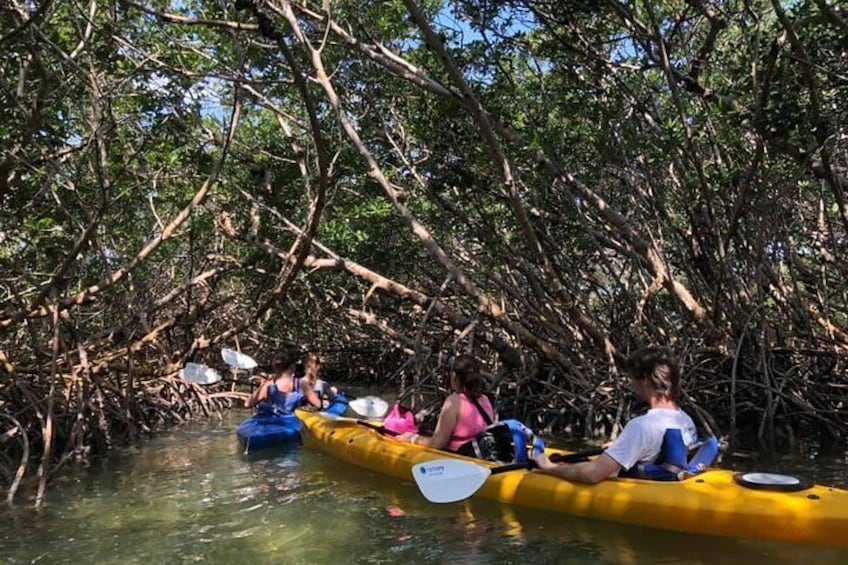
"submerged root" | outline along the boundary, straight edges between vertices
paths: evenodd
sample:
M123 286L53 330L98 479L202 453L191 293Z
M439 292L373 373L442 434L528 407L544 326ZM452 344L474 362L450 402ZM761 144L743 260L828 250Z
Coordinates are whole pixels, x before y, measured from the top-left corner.
M136 378L130 387L113 385L113 375L89 380L78 375L63 375L53 390L52 414L52 449L44 472L48 482L65 464L86 462L116 446L127 445L146 435L198 418L221 417L223 410L232 406L244 393L226 392L212 386L209 391L198 385L185 382L173 375ZM43 424L48 408L47 398L51 391L49 379L37 375L18 372L12 385L0 388L0 469L0 486L9 505L14 503L22 486L35 479L34 461L42 460L44 452Z

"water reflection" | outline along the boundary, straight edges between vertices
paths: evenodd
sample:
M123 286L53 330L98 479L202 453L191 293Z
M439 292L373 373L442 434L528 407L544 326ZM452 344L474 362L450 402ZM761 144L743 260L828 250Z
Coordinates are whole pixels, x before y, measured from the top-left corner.
M484 500L468 500L455 505L431 505L416 495L414 486L380 483L376 494L387 503L385 516L396 519L395 528L405 534L402 539L413 549L439 543L440 548L428 550L448 561L466 559L476 562L508 563L531 559L537 563L757 563L767 560L771 563L795 563L812 559L817 563L848 563L848 551L788 544L728 539L664 531L577 518L506 505ZM355 491L375 483L374 474L349 468L345 476L350 490ZM329 461L325 466L334 468L337 463Z
M234 433L240 414L227 421L179 430L111 457L97 466L64 474L51 495L48 510L37 515L25 510L0 510L0 561L7 563L371 563L454 563L743 563L848 562L847 551L681 534L575 518L475 500L451 505L432 505L420 496L412 482L396 482L303 448L245 455L240 452Z

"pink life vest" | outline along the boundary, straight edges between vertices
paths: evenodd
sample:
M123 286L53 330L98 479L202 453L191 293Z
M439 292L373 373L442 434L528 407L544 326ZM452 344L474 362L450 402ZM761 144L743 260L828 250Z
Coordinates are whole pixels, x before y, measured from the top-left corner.
M475 437L487 428L488 424L470 399L463 393L459 393L460 403L460 412L458 421L453 431L449 442L445 449L452 451L456 451L462 445ZM494 410L489 400L484 394L476 399L480 405L490 417L494 421Z

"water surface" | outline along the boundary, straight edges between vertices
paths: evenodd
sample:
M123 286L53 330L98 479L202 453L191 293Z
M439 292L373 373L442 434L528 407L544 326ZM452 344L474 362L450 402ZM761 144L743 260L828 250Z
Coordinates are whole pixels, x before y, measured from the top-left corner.
M39 514L23 508L0 510L0 562L67 564L96 563L305 563L735 563L848 563L848 551L788 544L756 542L667 532L527 510L487 501L471 501L450 505L433 505L425 501L411 482L402 483L341 463L324 454L302 448L242 455L233 431L245 412L229 413L224 421L195 424L157 437L140 446L112 454L97 466L66 471L49 492L49 507ZM816 481L845 487L848 479L844 461L835 457L822 461L789 460L770 462L769 470L787 472L800 469ZM737 468L751 463L735 461Z

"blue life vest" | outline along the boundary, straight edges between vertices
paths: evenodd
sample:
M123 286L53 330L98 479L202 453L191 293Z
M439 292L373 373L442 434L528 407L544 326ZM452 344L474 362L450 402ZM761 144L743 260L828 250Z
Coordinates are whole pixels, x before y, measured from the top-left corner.
M694 455L690 459L688 455L689 450L684 443L681 430L676 428L669 428L664 432L662 447L659 455L654 463L638 464L620 476L662 481L677 481L702 472L708 468L715 460L719 454L719 444L717 439L711 436L702 441Z
M267 400L261 403L258 407L258 413L263 414L284 415L293 414L294 410L300 406L304 400L304 395L300 392L299 379L295 378L292 391L286 392L280 391L274 381L268 388L268 395Z

